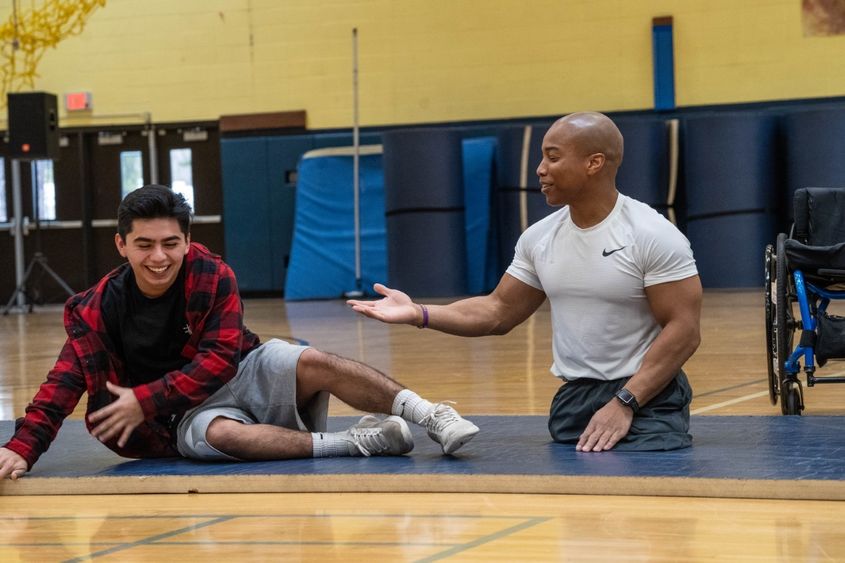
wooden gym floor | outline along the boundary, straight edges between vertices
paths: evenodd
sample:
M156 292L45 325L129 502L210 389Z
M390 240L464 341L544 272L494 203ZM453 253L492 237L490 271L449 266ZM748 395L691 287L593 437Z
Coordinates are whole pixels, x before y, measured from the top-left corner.
M98 495L84 496L0 496L0 561L80 561L90 559L130 561L192 560L211 557L238 560L542 561L623 560L686 561L826 561L845 560L845 542L840 529L845 510L842 502L727 499L714 490L710 498L504 494L439 494L397 493ZM391 327L354 316L341 301L287 303L281 300L247 300L246 323L262 337L283 336L303 339L317 347L370 363L433 400L453 399L464 415L544 415L558 382L547 372L551 360L548 306L506 337L463 339L408 327ZM777 415L779 410L768 402L762 297L761 291L711 292L705 293L702 346L685 367L695 390L692 413L700 415ZM31 314L0 317L0 421L19 417L53 362L64 338L59 307L48 307ZM841 416L845 410L845 384L805 389L806 416ZM332 416L357 414L343 403L332 402ZM837 373L845 368L833 361L821 373ZM82 404L72 418L82 418Z

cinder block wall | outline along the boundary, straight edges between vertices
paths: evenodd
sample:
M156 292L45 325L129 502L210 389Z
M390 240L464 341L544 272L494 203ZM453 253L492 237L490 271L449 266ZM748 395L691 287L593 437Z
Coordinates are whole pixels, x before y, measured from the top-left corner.
M214 119L222 114L307 109L310 128L348 127L352 121L352 27L359 28L361 123L369 126L475 120L558 114L585 109L612 111L649 109L653 106L651 40L651 17L666 15L674 16L677 105L689 106L845 95L845 37L803 37L800 0L529 0L110 0L92 15L83 34L66 39L43 55L35 88L60 93L78 90L92 90L96 115L149 111L157 122ZM11 1L2 0L0 9L11 16Z

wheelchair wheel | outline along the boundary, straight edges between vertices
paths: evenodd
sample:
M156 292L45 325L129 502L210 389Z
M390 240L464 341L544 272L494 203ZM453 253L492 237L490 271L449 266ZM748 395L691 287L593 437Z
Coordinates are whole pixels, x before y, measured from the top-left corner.
M774 295L775 289L775 261L774 248L771 244L766 246L764 259L765 273L765 325L766 345L769 391L769 398L772 405L776 405L779 392L779 372L777 364L777 343L775 336L774 323L776 322L775 315Z
M804 409L800 384L798 381L785 381L782 386L782 391L781 395L782 409L784 415L801 415L801 411Z
M776 344L776 352L774 365L776 363L778 381L780 386L781 408L783 414L788 414L787 395L784 388L788 382L795 382L798 374L787 375L785 368L785 363L792 351L796 325L793 313L793 305L795 298L792 280L788 270L784 247L788 235L781 233L777 238L775 273L775 295L773 300L774 318L775 322L774 337Z

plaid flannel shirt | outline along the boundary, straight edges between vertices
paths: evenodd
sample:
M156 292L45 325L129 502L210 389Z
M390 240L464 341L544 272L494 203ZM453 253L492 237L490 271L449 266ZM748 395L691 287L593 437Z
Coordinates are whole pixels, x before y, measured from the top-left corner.
M186 300L186 318L191 335L181 353L187 362L180 370L167 373L160 379L133 388L146 420L135 429L124 448L117 447L117 437L104 444L121 456L137 458L178 456L175 446L175 422L189 409L200 404L236 375L238 363L243 356L259 344L259 338L243 326L243 311L234 273L222 260L200 244L192 243L186 258L185 290ZM126 263L117 268L88 290L70 298L65 306L64 323L68 337L53 368L26 410L26 417L17 420L15 434L5 447L21 455L31 467L54 439L64 419L73 412L83 393L88 392L87 414L102 408L117 399L106 389L106 381L125 387L131 387L121 361L107 333L101 307L105 287L130 265ZM86 417L86 424L90 432L92 426Z

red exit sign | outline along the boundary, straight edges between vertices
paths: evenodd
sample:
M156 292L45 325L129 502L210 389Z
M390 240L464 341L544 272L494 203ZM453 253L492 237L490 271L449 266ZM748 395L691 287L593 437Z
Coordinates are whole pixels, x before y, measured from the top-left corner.
M72 93L68 93L64 95L65 101L65 107L68 112L79 111L84 111L92 109L92 98L90 92L74 92Z

